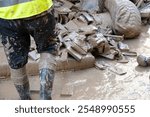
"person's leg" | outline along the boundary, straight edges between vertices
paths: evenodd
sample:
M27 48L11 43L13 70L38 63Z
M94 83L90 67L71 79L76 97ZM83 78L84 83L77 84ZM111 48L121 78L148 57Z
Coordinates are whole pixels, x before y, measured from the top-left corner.
M39 69L40 87L40 98L41 100L45 100L52 99L51 95L52 91L53 84L55 73L55 68L56 64L55 60L55 56L57 52L57 47L55 37L56 37L55 30L55 19L53 15L53 13L49 13L45 15L40 17L33 20L31 21L33 22L27 21L27 26L30 31L31 35L33 36L36 43L38 53L40 53Z
M22 68L18 69L14 69L10 68L11 74L11 78L14 83L15 86L17 91L18 91L19 95L22 101L23 100L30 100L31 99L30 95L29 86L29 82L26 72L26 67L25 66Z
M17 91L18 91L19 95L22 100L27 100L32 98L30 98L29 89L29 84L28 77L27 77L25 65L26 65L28 58L28 54L30 42L30 38L28 34L26 32L21 26L21 22L19 21L14 21L4 20L0 19L0 32L2 36L2 43L4 47L5 53L7 57L9 65L10 65L11 77L12 81L13 81Z

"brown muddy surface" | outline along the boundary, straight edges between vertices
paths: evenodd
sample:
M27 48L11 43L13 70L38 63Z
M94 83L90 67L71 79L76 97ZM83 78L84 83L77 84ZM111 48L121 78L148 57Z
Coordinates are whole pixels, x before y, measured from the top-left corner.
M101 58L98 59L98 61L102 61L103 60L112 65L114 65L122 69L127 72L126 74L121 76L114 73L108 70L103 70L103 71L93 68L85 70L73 72L61 73L57 74L57 76L54 88L53 95L54 99L93 99L91 100L98 99L150 99L150 81L149 77L150 73L150 67L144 68L146 67L139 67L136 61L136 57L129 57L129 63L124 64L122 63L117 63L117 61L109 61L105 59ZM125 40L124 42L128 44L132 51L136 51L138 55L143 53L150 56L150 26L147 26L142 29L142 33L141 34L137 39L129 40ZM60 86L60 85L63 80L67 80L68 81L68 85L73 85L73 95L69 97L60 97L60 90L62 86Z
M110 64L110 65L118 67L127 72L125 75L118 75L109 70L100 70L95 68L85 69L87 70L76 71L60 72L56 73L55 81L54 82L53 99L58 100L62 99L65 100L69 99L70 100L75 99L83 100L87 99L96 100L101 100L105 99L114 100L121 99L119 100L126 99L138 99L136 100L145 99L150 99L150 67L139 67L136 61L136 57L129 57L129 63L124 64L122 63L118 63L117 61L113 61L107 60L103 58L98 58L98 61L104 61ZM147 26L142 28L142 32L140 36L136 39L130 40L126 40L123 42L127 43L132 51L136 51L138 55L143 53L150 56L150 26ZM10 79L6 79L8 80L0 80L0 99L19 99L17 92L16 92ZM34 79L30 78L31 89L33 90L34 88L34 92L32 92L32 99L39 99L38 90L39 86L39 82L38 78ZM73 93L72 96L62 96L60 95L62 90L64 86L64 84L73 87L72 90Z

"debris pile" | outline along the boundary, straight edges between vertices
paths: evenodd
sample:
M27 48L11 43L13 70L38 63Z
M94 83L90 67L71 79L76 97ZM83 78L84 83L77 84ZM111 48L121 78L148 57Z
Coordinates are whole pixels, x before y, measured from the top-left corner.
M57 26L57 30L59 31L58 39L60 40L62 47L66 48L66 52L73 57L78 61L81 61L87 54L91 53L95 56L101 56L112 60L116 59L123 63L128 62L128 61L125 56L130 54L132 53L127 45L122 42L124 39L124 35L113 35L112 24L112 20L109 12L108 11L101 13L97 11L97 6L96 8L91 10L91 13L90 11L86 11L85 8L82 8L83 4L81 4L80 1L76 1L78 0L72 2L65 0L59 0L55 1L55 15L58 22ZM63 55L69 56L66 54L62 54L60 50L60 56L65 56ZM98 3L95 2L96 7ZM136 53L134 53L135 55L136 57ZM94 5L94 0L93 3Z
M66 65L65 61L68 61L69 57L73 57L78 63L82 63L82 61L86 60L85 64L91 63L91 68L93 64L94 65L98 65L95 62L95 57L100 56L113 60L117 60L122 63L127 63L128 61L127 56L137 56L137 53L131 51L127 44L123 43L124 38L132 38L140 34L141 17L146 16L150 14L144 14L143 9L145 4L149 5L150 1L146 0L147 1L141 0L131 1L135 3L135 5L128 0L121 0L124 1L120 3L120 0L92 0L94 1L88 0L55 0L54 3L55 14L54 14L57 21L56 30L58 31L59 49L58 63L62 64L63 68ZM115 9L121 9L114 15ZM31 57L35 59L37 58ZM129 4L126 3L131 3ZM141 12L141 16L140 15Z

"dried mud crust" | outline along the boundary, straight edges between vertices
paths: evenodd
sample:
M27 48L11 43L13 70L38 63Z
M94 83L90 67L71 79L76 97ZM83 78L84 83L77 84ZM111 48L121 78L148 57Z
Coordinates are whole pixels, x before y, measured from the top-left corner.
M105 0L105 6L109 11L113 21L113 29L115 33L120 35L124 35L125 38L133 38L139 35L141 31L140 32L141 26L141 18L139 10L137 8L131 1L127 0Z

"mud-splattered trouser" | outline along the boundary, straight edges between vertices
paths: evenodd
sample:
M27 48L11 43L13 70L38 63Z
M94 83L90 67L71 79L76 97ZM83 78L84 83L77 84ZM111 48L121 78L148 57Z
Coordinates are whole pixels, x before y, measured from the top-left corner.
M55 19L53 15L52 11L50 12L45 12L39 15L28 18L11 20L0 19L0 33L2 36L2 40L1 40L4 47L5 52L11 69L11 77L15 85L17 90L19 93L21 99L30 99L29 88L29 83L26 72L26 64L28 61L28 54L30 47L30 35L34 38L36 45L38 53L40 53L39 69L40 77L40 99L51 99L51 94L54 76L55 68L55 55L57 48L55 39L56 35L54 30L55 28Z

